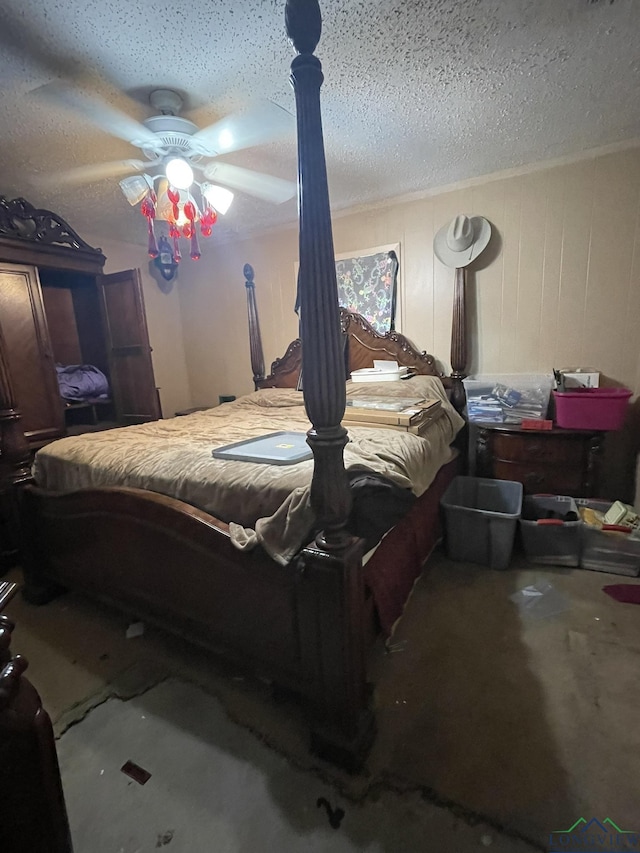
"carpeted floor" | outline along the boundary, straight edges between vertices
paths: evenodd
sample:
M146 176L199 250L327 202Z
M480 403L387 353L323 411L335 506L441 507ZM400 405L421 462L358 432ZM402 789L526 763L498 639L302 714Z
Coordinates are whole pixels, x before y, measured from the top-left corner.
M295 705L274 702L268 686L217 670L206 654L149 628L136 639L126 639L127 618L76 595L67 595L40 609L15 599L7 611L17 623L12 649L30 659L29 675L61 734L110 696L136 697L169 676L199 686L219 699L231 719L248 729L301 770L328 784L347 803L366 803L403 792L429 809L439 806L466 828L481 819L490 826L494 845L501 839L505 850L518 849L515 839L525 839L543 849L550 832L570 827L580 817L609 817L621 828L637 829L640 797L640 733L636 717L640 701L640 607L616 602L601 592L602 585L627 579L587 571L533 567L518 558L505 573L450 561L437 551L417 585L393 639L392 653L378 646L371 662L379 734L363 773L353 778L317 761L307 750L304 720ZM541 579L551 582L568 606L564 612L539 620L521 614L508 596Z

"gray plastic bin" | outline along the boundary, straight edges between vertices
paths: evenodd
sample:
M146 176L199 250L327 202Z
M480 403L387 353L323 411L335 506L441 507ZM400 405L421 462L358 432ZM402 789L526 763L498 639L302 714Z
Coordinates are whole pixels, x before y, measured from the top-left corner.
M632 538L625 534L604 531L582 522L581 526L582 536L582 545L580 567L587 570L606 572L614 574L635 577L640 576L640 540ZM604 501L592 499L576 499L577 507L584 506L606 513L613 501Z
M516 529L522 506L523 486L520 482L463 476L456 476L441 499L441 505L444 511L447 553L451 560L481 563L495 569L506 569L510 563Z
M579 566L581 546L581 530L582 524L578 515L577 505L573 498L566 496L542 495L531 495L524 498L521 517L519 522L523 545L527 560L537 563L574 567ZM564 521L557 516L565 516L570 513L575 514L575 520ZM552 514L557 517L545 518L546 514Z

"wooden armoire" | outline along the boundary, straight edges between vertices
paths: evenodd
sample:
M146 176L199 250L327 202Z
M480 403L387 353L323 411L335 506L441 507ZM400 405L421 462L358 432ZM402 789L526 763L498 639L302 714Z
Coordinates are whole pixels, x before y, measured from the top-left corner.
M129 270L108 275L102 274L106 259L100 250L90 246L60 217L50 211L35 208L22 198L10 200L0 195L0 430L14 448L12 470L1 470L3 483L27 481L32 452L69 432L155 420L161 416L154 377L139 270ZM82 404L67 404L59 394L56 364L92 364L106 375L111 390L108 398L90 405L90 417L83 422ZM11 514L0 493L0 541L0 570L7 547L5 517ZM0 468L4 469L9 461L0 459Z
M64 416L75 409L65 404L59 393L55 364L92 364L108 377L111 394L92 416L122 425L156 419L160 416L157 392L154 379L139 271L135 269L103 276L104 255L84 242L64 221L49 211L36 210L23 199L10 201L0 196L0 327L17 407L21 413L23 430L30 446L36 448L66 434L70 419Z

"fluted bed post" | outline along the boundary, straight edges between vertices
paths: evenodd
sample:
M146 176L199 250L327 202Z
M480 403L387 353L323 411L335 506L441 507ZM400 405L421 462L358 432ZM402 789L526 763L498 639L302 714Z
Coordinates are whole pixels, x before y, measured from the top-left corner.
M263 349L255 295L254 270L252 266L248 263L244 265L243 272L245 279L245 285L247 293L247 303L250 349L251 364L253 375L254 387L258 389L258 383L265 378L265 371Z
M455 276L452 323L451 354L451 372L450 377L453 381L452 403L458 411L462 411L466 403L464 387L462 381L467 375L466 370L468 362L468 353L466 329L466 268L455 268Z
M0 835L3 851L46 851L50 853L73 853L72 846L51 721L36 691L23 674L27 667L27 661L20 655L12 656L10 647L13 622L0 612L0 753L2 757L2 804L0 808ZM7 605L17 590L16 583L0 582L0 611Z
M317 0L287 0L285 14L287 33L298 54L291 64L291 78L296 100L298 149L299 265L298 287L301 323L303 385L306 410L312 425L307 439L314 455L314 473L311 488L311 502L321 529L315 544L326 550L340 550L350 539L344 528L352 504L344 465L343 452L348 433L341 425L345 409L345 371L341 335L334 253L320 106L320 89L323 79L321 63L313 54L321 35L321 15Z

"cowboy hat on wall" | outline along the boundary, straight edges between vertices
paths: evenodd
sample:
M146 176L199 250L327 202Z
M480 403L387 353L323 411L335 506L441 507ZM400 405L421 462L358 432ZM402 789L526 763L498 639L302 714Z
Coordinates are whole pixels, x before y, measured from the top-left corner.
M439 260L446 266L454 268L464 268L473 262L484 250L487 246L491 237L491 225L485 218L478 216L469 217L462 214L456 216L450 223L442 227L437 233L434 239L434 251Z

